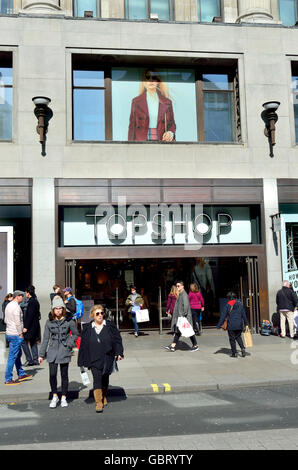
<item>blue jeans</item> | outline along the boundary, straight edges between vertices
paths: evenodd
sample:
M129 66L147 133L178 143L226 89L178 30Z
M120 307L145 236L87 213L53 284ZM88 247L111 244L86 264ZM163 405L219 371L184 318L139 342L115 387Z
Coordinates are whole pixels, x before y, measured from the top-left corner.
M15 364L17 372L19 378L27 374L23 369L21 361L22 351L22 343L25 340L17 335L6 335L6 339L9 345L9 352L5 374L5 382L10 382L13 378L13 370Z
M138 335L139 329L138 324L136 318L136 314L135 312L131 312L132 319L134 324L135 333L137 333Z

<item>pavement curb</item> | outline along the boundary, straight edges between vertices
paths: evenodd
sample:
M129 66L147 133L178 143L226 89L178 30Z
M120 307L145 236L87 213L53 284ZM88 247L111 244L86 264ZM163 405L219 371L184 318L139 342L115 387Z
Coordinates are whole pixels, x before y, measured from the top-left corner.
M276 380L248 382L235 383L231 384L208 384L186 385L175 385L171 387L171 390L166 391L166 387L159 386L156 391L147 387L141 388L131 388L111 387L109 394L110 398L122 396L124 399L129 397L146 395L151 396L178 394L186 393L207 392L222 390L231 390L239 388L245 388L266 387L290 385L298 385L298 380L293 380L287 379L285 380ZM37 393L33 394L28 392L19 396L13 395L0 395L0 405L5 405L13 403L18 403L34 401L48 401L50 398L50 392L46 393ZM69 390L69 400L86 399L92 398L92 389L88 389L84 390Z

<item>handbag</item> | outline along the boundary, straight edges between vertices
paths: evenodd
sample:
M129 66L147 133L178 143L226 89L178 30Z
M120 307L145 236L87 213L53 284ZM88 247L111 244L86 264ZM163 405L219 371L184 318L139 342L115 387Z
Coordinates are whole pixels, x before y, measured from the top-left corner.
M226 331L228 327L228 319L231 312L233 308L233 306L231 306L230 310L224 321L223 325L220 327L225 331Z
M177 323L177 327L180 331L182 336L187 338L192 336L196 334L195 333L192 326L191 325L188 321L186 317L180 316L179 317Z
M247 325L243 334L244 344L246 348L251 347L253 347L253 342L251 333L248 327Z
M148 309L140 309L135 312L136 314L136 319L137 323L139 323L146 322L150 320L149 317L149 313Z

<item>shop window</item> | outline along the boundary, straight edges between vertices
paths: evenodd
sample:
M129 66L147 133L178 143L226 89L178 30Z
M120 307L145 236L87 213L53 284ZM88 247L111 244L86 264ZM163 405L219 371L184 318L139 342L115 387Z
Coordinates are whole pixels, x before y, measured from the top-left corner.
M173 19L173 4L172 0L125 0L125 17L132 20L145 19L151 18L157 14L158 20L169 21Z
M13 0L0 0L0 13L3 14L12 14L13 12Z
M197 0L198 17L198 21L201 22L212 22L214 17L219 17L220 15L220 0Z
M74 16L77 17L100 17L100 0L74 0Z
M0 52L0 141L7 140L12 140L12 118L13 96L13 81L12 58L12 53Z
M293 99L294 117L295 129L296 143L298 143L298 63L294 62L292 64L292 85Z
M280 19L282 23L283 24L287 26L291 26L295 25L297 21L298 5L298 1L296 0L279 0L279 7Z
M73 140L78 141L134 141L195 142L199 141L212 142L237 142L241 140L241 134L239 112L239 95L236 62L227 67L221 66L190 68L176 66L170 67L118 66L100 67L97 56L83 56L75 54L73 73Z

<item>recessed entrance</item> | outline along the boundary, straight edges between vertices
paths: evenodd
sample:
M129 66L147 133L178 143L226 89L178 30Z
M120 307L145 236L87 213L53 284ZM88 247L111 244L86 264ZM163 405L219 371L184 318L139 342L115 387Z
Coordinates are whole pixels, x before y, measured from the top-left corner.
M258 265L256 257L190 257L188 258L159 258L103 259L80 259L66 261L66 284L75 287L77 297L84 300L92 300L96 303L100 303L115 316L119 327L123 329L132 328L132 323L125 307L125 301L130 292L129 286L134 284L147 302L150 315L150 324L141 324L146 328L159 328L160 316L165 316L167 298L173 284L178 280L183 280L188 293L191 282L199 285L205 301L205 310L202 317L202 327L213 327L217 324L221 310L226 301L226 295L228 291L234 291L246 309L250 325L254 330L258 330L260 317L259 312L259 296ZM167 321L162 325L167 328Z

